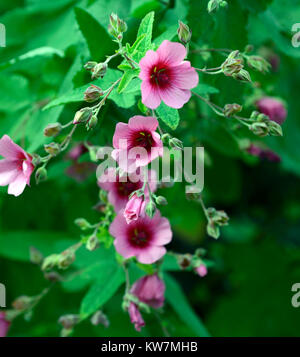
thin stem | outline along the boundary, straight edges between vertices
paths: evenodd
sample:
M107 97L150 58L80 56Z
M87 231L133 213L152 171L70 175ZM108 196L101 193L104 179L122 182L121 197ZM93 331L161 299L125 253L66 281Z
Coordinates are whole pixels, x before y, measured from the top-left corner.
M130 287L130 281L129 272L126 264L125 261L123 264L123 268L125 273L125 277L126 287L125 292L126 294L129 293Z
M231 49L221 48L220 49L214 48L203 48L199 49L196 49L189 52L193 53L210 52L222 52L231 53L232 51Z
M167 329L164 325L158 313L159 312L154 311L154 314L160 325L163 332L165 336L166 337L170 337L170 334Z
M207 210L204 203L202 196L200 196L199 201L201 206L206 218L207 218L207 222L208 221L210 220L208 214L207 215Z

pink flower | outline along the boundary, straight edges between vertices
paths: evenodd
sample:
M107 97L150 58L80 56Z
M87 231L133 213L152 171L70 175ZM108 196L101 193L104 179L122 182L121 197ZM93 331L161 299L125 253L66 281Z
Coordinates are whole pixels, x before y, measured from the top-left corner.
M163 145L159 135L156 131L158 126L158 122L156 118L152 117L135 116L129 119L128 124L122 123L117 123L113 139L113 147L116 149L112 151L112 156L123 170L127 172L131 172L135 171L137 167L145 166L159 156L163 156Z
M87 179L90 175L96 171L97 165L93 163L89 162L80 162L74 161L72 165L66 169L66 174L70 177L74 179L78 182L82 182Z
M6 315L4 311L0 311L0 337L6 337L7 334L11 324L11 322L6 319Z
M115 237L114 244L117 251L120 254L126 259L135 256L140 263L147 264L151 264L160 259L166 252L166 248L163 246L170 242L172 238L172 233L169 222L166 218L161 217L159 210L151 220L148 216L141 217L137 220L127 224L122 211L120 211L112 223L109 230L110 234Z
M272 162L280 162L281 160L280 156L279 156L274 152L272 150L266 149L261 148L255 145L251 144L247 149L247 152L252 155L255 156L259 157L260 159L265 160Z
M154 109L158 107L162 101L167 105L174 108L181 108L191 97L191 89L197 86L198 82L198 75L195 69L191 65L189 61L183 61L187 54L186 49L182 44L171 42L165 39L156 51L149 50L139 64L141 69L139 77L142 81L141 87L142 95L142 102L148 107Z
M71 149L66 156L66 158L72 160L77 161L81 155L82 155L88 151L88 150L84 144L83 143L79 143L81 144L78 144Z
M163 281L159 278L157 274L148 275L140 279L134 283L130 291L134 295L142 302L143 302L154 308L159 308L163 306L165 297L164 298L165 290L165 285Z
M131 322L132 323L134 324L135 328L139 333L141 329L141 327L145 326L145 323L139 310L137 306L137 305L132 302L130 302L128 310Z
M98 184L103 190L108 191L108 199L110 203L114 206L116 212L118 212L126 206L130 194L135 191L142 188L143 182L141 179L135 182L133 174L122 176L121 179L118 173L117 175L116 169L112 168L108 168L104 174L98 179ZM156 192L156 178L155 171L149 170L148 173L148 179L151 191L152 192ZM145 192L147 196L147 187Z
M285 120L287 115L287 112L284 106L280 101L275 98L269 97L264 97L262 98L256 102L257 107L260 112L268 116L269 116L270 120L274 121L279 124L281 125Z
M27 153L19 146L12 141L9 136L5 135L0 139L0 154L5 158L2 160L0 160L0 186L4 186L9 185L8 190L8 194L11 194L15 196L19 196L24 190L26 186L30 184L30 177L34 169L34 165L32 163L32 157Z
M143 213L145 208L145 204L144 197L142 196L138 197L135 193L129 200L126 205L124 212L124 216L128 225L130 223L133 221L138 219Z
M195 269L196 273L201 277L203 277L207 275L207 267L203 264L202 264L196 268Z

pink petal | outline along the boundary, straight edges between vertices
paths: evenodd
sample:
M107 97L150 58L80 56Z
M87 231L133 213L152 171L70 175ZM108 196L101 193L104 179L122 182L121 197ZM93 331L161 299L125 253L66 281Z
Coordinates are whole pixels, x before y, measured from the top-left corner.
M11 194L15 196L18 196L23 193L24 190L26 186L27 180L23 173L20 173L15 179L14 181L9 184L8 189L8 194Z
M186 49L182 44L175 42L171 42L167 40L164 40L157 50L158 56L159 56L159 60L169 65L174 66L179 64L183 61L186 56Z
M158 122L156 118L152 117L139 116L135 116L131 118L130 119L128 123L129 128L136 131L142 131L146 130L150 131L154 131L156 130L158 126Z
M156 87L152 86L150 82L148 80L144 80L141 85L142 99L142 103L149 108L154 109L155 109L160 105L161 101L161 100L158 89Z
M158 55L155 51L151 50L147 50L146 54L141 60L139 64L141 69L140 73L139 78L143 80L149 79L149 72L152 67L156 65L159 59Z
M169 243L172 239L172 231L170 225L170 224L167 218L161 217L159 221L155 225L155 240L154 238L153 244L161 246L161 245L165 245Z
M189 89L193 88L197 86L199 81L198 73L196 71L192 66L191 68L190 62L186 61L184 62L178 66L172 68L172 72L173 76L172 80L172 84L177 87L183 89Z
M142 250L138 253L136 257L139 262L143 264L151 264L157 261L166 254L166 249L163 247L154 246L150 245L147 249Z
M0 186L5 186L14 181L17 176L20 172L18 169L19 161L14 160L10 160L4 159L5 160L0 160Z
M170 88L161 89L159 90L160 96L164 103L170 107L177 109L182 108L184 104L188 102L191 96L191 92L189 90L177 88L178 87L168 87Z
M120 148L120 140L125 139L125 140L130 138L131 134L131 131L127 124L120 122L116 125L116 127L115 132L113 138L113 147L117 149Z
M27 159L27 155L23 149L12 141L10 137L6 135L4 135L0 140L0 155L8 159L12 159L12 160L26 157Z

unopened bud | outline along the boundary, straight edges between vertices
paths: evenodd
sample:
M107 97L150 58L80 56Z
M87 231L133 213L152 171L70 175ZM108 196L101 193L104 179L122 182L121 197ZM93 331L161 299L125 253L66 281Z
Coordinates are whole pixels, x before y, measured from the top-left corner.
M59 255L57 254L52 254L44 259L42 266L42 270L44 271L49 270L53 268L57 265L59 259Z
M219 227L213 222L211 220L207 225L207 234L213 238L218 239L220 235L220 231Z
M115 37L127 31L127 25L123 20L119 18L117 14L113 13L110 16L110 21L109 32Z
M63 252L59 255L58 264L57 262L58 268L63 269L67 269L75 260L75 255L74 251L71 250L67 250Z
M52 143L46 144L44 146L44 150L49 154L52 156L55 156L59 154L61 150L59 144L55 142L50 142Z
M44 273L44 275L45 279L50 281L53 282L58 282L63 280L62 276L56 272L54 271L50 271L52 272L48 272Z
M76 112L76 113L73 120L73 124L77 124L86 122L91 118L93 114L93 110L91 108L87 107L85 107Z
M86 124L87 131L88 130L94 129L97 125L98 121L98 119L96 115L93 115Z
M179 40L185 45L190 42L192 34L192 32L187 25L180 21L179 22L179 26L177 30Z
M73 328L80 320L80 319L79 315L75 315L69 314L71 315L65 315L60 317L58 321L58 323L62 325L64 328L68 330Z
M104 203L107 203L107 191L103 190L100 190L99 195L100 201Z
M191 259L192 259L191 255L187 254L183 255L178 256L177 260L179 265L182 268L180 269L185 269L189 267L191 264Z
M154 215L156 211L156 206L155 204L151 199L146 206L145 211L147 215L151 218L153 218Z
M223 71L224 75L229 76L233 76L233 74L239 73L243 68L243 59L240 55L239 51L237 50L233 51L232 51L227 58L223 63L221 66L221 67Z
M34 264L40 265L42 263L44 258L42 253L36 248L32 246L30 248L30 261Z
M103 78L106 73L107 69L107 63L103 62L105 63L97 63L97 64L92 70L92 79L94 79Z
M42 166L43 167L41 167L36 170L35 177L36 183L39 184L41 182L46 180L47 178L47 172L46 168Z
M236 114L242 110L242 106L238 104L234 103L232 104L226 104L224 108L224 115L227 117L231 117Z
M90 85L92 86L88 87L84 93L84 100L90 103L97 101L103 94L103 90L99 87L95 85Z
M268 62L263 58L259 56L248 56L247 59L248 66L258 71L263 73L268 72L271 67L270 63Z
M165 197L161 196L157 196L159 197L156 197L156 203L159 205L167 205L168 203Z
M162 135L161 138L163 143L165 144L169 144L169 141L171 138L170 134L166 133Z
M78 218L74 220L75 225L77 225L82 231L83 229L83 231L88 229L92 227L91 226L90 224L86 219L82 218Z
M269 131L270 135L275 136L281 136L283 135L282 128L279 124L275 122L270 120L269 125Z
M225 211L221 210L216 210L216 209L211 207L206 210L208 216L210 220L211 220L215 223L221 226L227 225L229 220L229 218Z
M94 251L95 250L99 247L100 243L98 238L96 237L98 236L93 235L91 236L90 236L86 244L86 248L90 251Z
M14 309L19 310L24 310L28 308L29 308L32 303L34 299L33 297L25 296L20 296L14 301L13 301L12 305Z
M227 6L228 5L226 1L220 0L210 0L207 7L208 12L211 13L218 10L220 6L222 8L223 8Z
M88 62L84 65L84 67L85 69L91 71L92 71L97 64L98 63L94 61L90 61Z
M173 148L177 150L183 150L183 145L182 141L178 139L173 137L173 139L172 137L169 141L169 145Z
M44 135L47 137L53 137L57 135L61 132L62 126L59 122L55 123L52 123L47 125L47 126L44 130Z
M253 45L248 44L245 48L244 51L245 53L249 53L253 51L254 48Z
M90 320L93 325L96 326L100 324L107 328L108 326L109 328L110 323L106 315L101 311L97 311L91 318L91 320Z
M268 135L269 134L269 130L267 124L263 122L256 122L250 125L250 129L253 133L253 134L258 136L260 137L264 137Z
M233 73L232 76L234 79L241 81L247 82L251 82L251 78L249 72L243 69L242 69L237 73Z

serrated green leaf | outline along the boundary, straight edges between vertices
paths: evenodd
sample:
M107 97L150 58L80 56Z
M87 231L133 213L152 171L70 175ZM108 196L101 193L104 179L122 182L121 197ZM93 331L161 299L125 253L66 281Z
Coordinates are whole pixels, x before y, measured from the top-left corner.
M134 78L138 76L139 70L137 69L130 69L125 72L119 84L118 89L117 88L118 93L122 93L127 87Z
M199 83L197 87L192 89L192 91L200 95L211 94L215 94L219 93L219 89L218 89L214 87L204 83Z
M161 102L160 106L156 109L156 112L161 120L173 130L175 130L177 127L179 123L180 119L179 115L178 110L167 106L164 102Z
M137 36L137 40L141 36L145 35L141 41L139 43L138 47L138 51L133 55L133 59L138 62L139 62L142 57L144 56L147 51L148 50L152 48L151 43L154 18L154 12L152 11L144 17L140 24Z

